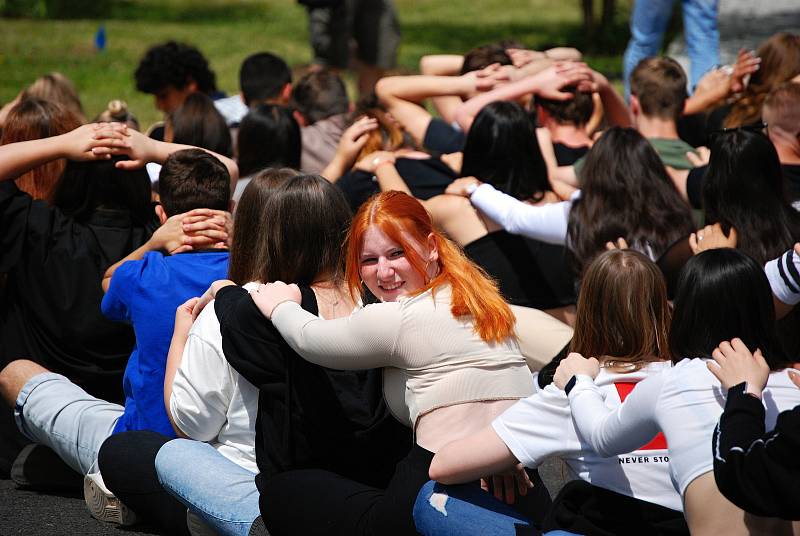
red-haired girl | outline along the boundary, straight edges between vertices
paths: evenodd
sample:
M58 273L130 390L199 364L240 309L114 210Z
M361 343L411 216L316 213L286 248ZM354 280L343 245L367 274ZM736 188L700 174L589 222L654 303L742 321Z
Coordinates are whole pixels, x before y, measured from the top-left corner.
M346 247L346 276L352 295L361 297L364 285L382 302L365 306L346 318L327 321L306 313L299 305L299 288L279 282L261 286L252 295L257 306L298 354L310 361L334 369L363 369L386 367L384 391L395 414L408 412L417 444L400 464L385 491L351 481L332 473L316 469L288 471L271 478L261 490L262 515L271 534L415 534L411 511L416 495L426 481L432 455L445 444L478 431L517 400L532 393L532 379L514 334L515 317L492 281L451 242L433 228L430 217L419 202L407 194L393 191L376 195L361 207L352 223Z

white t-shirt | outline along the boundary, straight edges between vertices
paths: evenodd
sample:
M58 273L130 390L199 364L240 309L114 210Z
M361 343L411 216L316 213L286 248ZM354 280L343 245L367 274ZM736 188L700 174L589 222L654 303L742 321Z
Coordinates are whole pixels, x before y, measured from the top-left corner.
M183 354L181 363L175 375L170 402L170 411L175 424L188 436L193 439L208 442L229 460L254 473L258 473L255 455L255 425L258 408L258 389L236 372L228 363L223 353L221 332L212 301L205 307L192 326Z
M551 384L529 397L521 400L493 421L493 428L518 460L528 467L535 468L551 456L561 457L575 476L603 488L675 510L682 511L681 499L671 483L669 469L669 459L663 436L655 432L618 456L604 457L597 455L588 443L581 438L575 428L568 399L564 392ZM649 363L638 371L622 374L603 368L597 378L597 388L602 395L604 406L609 412L617 408L637 383L648 377L657 376L672 366L669 362Z
M696 478L713 470L712 443L713 431L724 408L726 393L719 382L708 370L704 359L684 359L667 371L643 380L622 404L612 410L604 401L604 390L587 376L578 376L576 384L568 396L574 421L583 438L600 454L608 456L629 451L662 430L668 443L671 477L676 488L683 497L689 484ZM762 398L766 409L766 431L773 430L779 413L800 404L800 390L791 381L784 370L771 373Z

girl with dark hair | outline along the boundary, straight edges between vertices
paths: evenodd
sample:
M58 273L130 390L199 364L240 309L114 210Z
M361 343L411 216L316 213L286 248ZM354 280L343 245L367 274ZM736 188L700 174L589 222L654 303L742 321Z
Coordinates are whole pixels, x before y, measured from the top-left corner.
M27 97L14 106L9 112L0 137L0 145L45 138L67 133L81 125L81 118L73 112L53 102L43 100L33 97ZM66 165L66 159L57 159L32 169L15 180L17 187L22 191L29 194L34 200L43 200L51 203L55 189Z
M468 257L481 267L498 282L502 294L510 304L545 310L565 321L574 315L575 291L566 263L564 247L509 234L474 208L463 197L440 195L422 202L438 227L463 248ZM545 162L540 151L535 128L529 116L521 106L512 102L499 101L486 105L477 116L467 137L461 168L461 176L473 176L516 199L531 205L556 202L559 198L551 191ZM391 156L380 153L372 159L377 162L374 171L382 190L399 190L411 193L392 164ZM559 351L568 340L567 336L555 351Z
M689 236L693 228L690 210L675 190L656 152L644 138L634 129L615 127L605 132L586 157L581 191L574 193L570 200L543 206L533 206L519 201L474 178L467 178L454 182L447 192L468 196L473 205L509 232L524 235L548 243L566 245L574 255L578 273L598 254L605 250L606 243L623 236L634 249L657 261L674 243Z
M513 470L519 463L533 469L552 456L561 457L579 480L569 484L560 493L542 526L543 530L563 529L582 534L628 534L635 533L685 534L681 500L671 484L666 448L661 435L633 447L634 451L615 457L599 457L581 440L569 410L569 401L560 389L550 385L511 407L478 433L450 443L438 451L431 464L430 477L440 483L429 482L419 494L414 512L417 529L423 534L515 534L515 526L530 523L488 494L471 493L462 486L450 486L479 478L483 475ZM570 351L598 357L603 366L597 382L607 408L617 408L637 383L670 367L667 335L671 316L663 277L656 266L642 254L629 250L613 250L601 254L587 267L578 301L575 334L569 346ZM446 517L436 510L431 498L434 493L449 495ZM612 504L615 511L625 511L626 515L607 515ZM593 506L600 502L609 507L599 510ZM635 458L640 463L626 463Z
M237 159L242 177L233 196L234 200L239 200L251 176L267 168L285 168L299 169L302 148L300 128L290 109L283 106L271 104L261 104L252 109L241 121L237 138Z
M774 519L744 517L741 510L725 499L715 485L712 472L713 453L709 447L715 425L723 409L723 398L719 382L709 370L709 359L719 344L738 335L751 352L760 349L771 372L767 381L766 428L771 429L779 412L800 404L800 392L783 370L792 364L781 352L775 333L772 297L768 281L762 268L746 255L733 249L715 249L702 252L688 261L681 276L675 301L670 337L670 346L675 366L670 370L641 382L618 408L612 410L606 407L594 379L599 373L598 360L574 354L562 361L553 382L567 392L573 417L580 434L599 455L607 456L625 452L647 440L660 431L664 433L670 456L670 469L676 488L683 497L685 515L692 534L747 534L749 530L772 533L789 529Z
M165 141L193 146L209 150L229 158L233 156L232 142L230 132L224 118L216 108L211 98L203 93L195 92L188 95L180 107L171 114L165 126Z
M260 288L252 296L258 307L303 358L321 365L354 370L388 366L384 391L396 414L408 413L416 444L384 487L370 486L325 470L311 469L283 472L267 480L261 490L261 512L270 534L348 534L376 535L415 534L410 508L425 481L432 454L449 441L471 434L532 389L531 377L514 335L514 316L492 281L463 255L459 248L434 229L430 216L415 198L400 192L385 192L372 197L354 217L346 245L346 281L352 297L363 299L364 285L382 302L362 307L347 318L327 321L310 316L298 306L301 296L298 287L278 282ZM546 493L538 498L549 503ZM307 490L315 489L310 501ZM403 393L405 405L396 396ZM293 506L304 501L302 510Z

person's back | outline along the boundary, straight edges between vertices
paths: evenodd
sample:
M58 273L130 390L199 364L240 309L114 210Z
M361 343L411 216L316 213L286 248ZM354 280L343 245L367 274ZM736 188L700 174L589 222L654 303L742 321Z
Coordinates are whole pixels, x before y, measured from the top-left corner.
M175 435L165 413L161 395L167 354L172 335L175 309L189 298L201 294L211 282L226 276L228 264L228 252L224 249L192 250L167 256L161 251L148 251L138 260L128 260L113 270L102 305L103 314L111 320L130 323L136 335L136 346L127 363L124 381L126 398L125 411L117 423L114 432L148 429L168 435ZM230 177L224 166L213 156L199 149L176 152L166 160L160 174L160 188L161 202L158 213L163 225L171 217L196 209L224 211L228 208L230 193ZM220 212L218 218L225 218Z
M586 130L586 126L592 116L594 109L592 93L579 92L572 89L573 98L565 101L559 101L540 98L536 98L537 119L540 126L547 128L550 134L557 163L560 166L570 166L587 153L593 143Z
M763 121L767 124L767 133L777 152L783 174L785 194L788 201L794 205L800 200L800 84L795 82L788 82L778 87L769 94L764 102L762 116Z

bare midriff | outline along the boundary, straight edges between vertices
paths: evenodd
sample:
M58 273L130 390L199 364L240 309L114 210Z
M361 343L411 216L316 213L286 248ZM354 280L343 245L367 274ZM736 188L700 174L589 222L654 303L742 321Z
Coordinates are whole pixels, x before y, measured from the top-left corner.
M437 408L419 417L416 429L416 443L427 450L434 453L449 442L469 436L482 430L487 426L499 415L517 401L516 399L497 400L470 402Z

